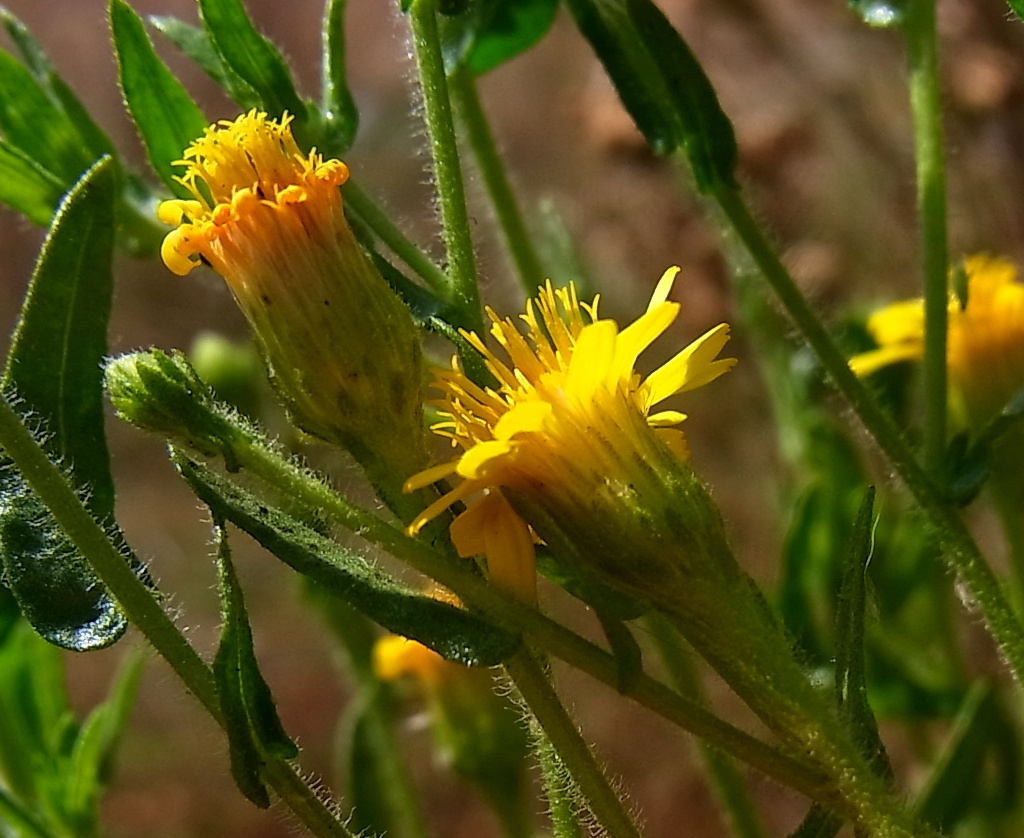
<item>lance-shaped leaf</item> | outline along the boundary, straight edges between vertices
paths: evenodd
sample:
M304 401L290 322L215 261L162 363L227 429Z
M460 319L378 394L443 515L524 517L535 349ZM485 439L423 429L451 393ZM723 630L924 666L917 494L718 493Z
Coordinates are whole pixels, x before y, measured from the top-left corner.
M199 0L200 13L215 47L227 66L254 90L260 98L263 109L277 118L286 111L294 115L300 125L306 117L306 107L297 92L288 65L276 47L257 31L240 0Z
M214 514L238 526L292 568L326 587L391 632L419 641L448 659L468 665L493 666L505 660L519 645L517 637L486 622L468 611L417 593L395 581L353 551L319 534L298 520L263 503L252 494L203 466L178 454L175 458L178 468L195 493L209 506Z
M35 269L6 366L2 387L15 395L22 413L31 416L46 436L47 453L67 466L73 483L83 490L88 507L97 520L113 532L114 490L104 432L100 366L107 351L106 332L112 293L111 261L114 243L116 178L113 162L108 157L87 172L62 203ZM84 560L59 529L48 510L28 488L8 461L0 466L0 550L5 580L32 626L49 641L71 649L82 650L107 646L123 634L126 624L120 610Z
M836 618L837 629L836 670L836 696L841 716L846 720L856 742L879 774L891 782L893 774L884 745L879 734L876 721L867 697L864 649L867 570L873 547L873 505L875 493L874 486L869 486L857 516L850 542L848 557L840 589Z
M209 122L185 89L157 55L138 15L124 0L111 0L109 14L115 49L117 54L120 81L126 104L138 130L151 165L166 185L177 195L184 198L191 197L190 193L174 180L175 170L171 163L180 159L190 143L201 135Z
M230 557L230 552L224 527L218 522L217 529L218 552L217 561L221 608L221 636L213 667L229 742L231 770L238 786L248 799L263 809L270 805L269 795L259 775L266 754L285 759L297 757L298 748L286 733L278 716L270 689L262 675L255 657L252 634L241 588Z
M52 216L53 210L66 190L66 186L59 176L40 165L31 156L0 139L0 202L23 215L31 221L41 226L48 224Z
M258 106L260 100L255 91L228 66L217 51L207 31L200 27L192 25L171 16L152 16L147 19L151 25L169 40L183 53L191 59L212 79L227 92L233 101L245 110Z
M705 192L734 185L737 150L732 124L722 109L710 81L688 45L651 0L566 0L582 34L588 40L607 71L624 105L655 152L664 155L682 148L690 162L698 189Z

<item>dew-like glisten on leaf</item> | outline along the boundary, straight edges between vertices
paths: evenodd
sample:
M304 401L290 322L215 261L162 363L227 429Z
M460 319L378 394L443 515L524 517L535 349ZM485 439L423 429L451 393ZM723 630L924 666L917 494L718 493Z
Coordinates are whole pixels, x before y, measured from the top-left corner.
M481 75L497 67L536 44L549 30L557 12L558 0L482 0L470 4L460 15L439 18L446 70L450 73L457 68L464 67L474 75Z
M201 68L207 75L226 91L230 98L245 111L259 105L260 101L259 97L251 87L227 66L216 49L207 31L170 16L152 16L147 19L151 25Z
M306 117L305 105L297 93L288 65L275 46L257 31L240 0L198 0L201 17L216 49L228 67L253 89L260 98L262 108L277 119L286 111L294 115L300 128Z
M113 520L114 490L104 432L101 364L107 353L106 329L110 311L117 177L113 161L107 157L88 171L69 193L59 209L36 266L7 361L2 387L13 396L20 410L45 434L45 450L68 469L71 481L84 492L89 510L114 536L118 536ZM111 645L127 627L119 608L42 504L7 460L0 467L0 549L5 581L31 625L47 640L68 649L83 650Z
M119 78L126 105L135 123L152 167L172 192L183 198L192 198L191 194L173 179L179 172L171 163L182 158L185 149L205 131L208 121L186 90L157 55L138 15L124 0L111 0L109 14L119 71Z
M878 28L889 28L901 25L905 19L907 0L848 0L848 5L867 25ZM1011 9L1016 5L1020 6L1020 0L1010 0Z
M279 719L269 686L262 676L255 657L252 634L240 585L231 560L225 528L218 522L217 529L218 551L217 562L221 607L221 636L213 667L229 742L231 770L239 788L251 802L264 809L270 805L269 795L260 777L260 768L267 753L286 759L297 757L298 748L287 735Z
M612 81L625 107L656 154L668 154L678 150L684 151L690 163L697 188L704 193L735 186L734 174L738 157L735 135L730 121L720 106L714 88L690 48L652 0L565 0L581 32L591 45Z
M499 664L514 652L519 644L519 638L494 626L468 611L412 591L388 576L357 553L321 535L296 519L263 503L251 493L200 464L177 453L176 465L193 490L211 509L215 517L221 517L248 533L264 547L298 572L316 581L391 632L419 641L448 659L469 665L491 666Z

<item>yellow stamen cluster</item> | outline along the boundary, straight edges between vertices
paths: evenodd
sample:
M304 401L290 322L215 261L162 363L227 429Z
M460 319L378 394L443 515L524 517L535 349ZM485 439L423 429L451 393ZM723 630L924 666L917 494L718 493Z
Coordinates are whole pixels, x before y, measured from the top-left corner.
M645 314L621 331L615 321L598 317L598 298L589 304L579 302L574 286L555 290L549 282L521 317L527 331L489 310L490 335L508 358L502 361L476 334L465 333L497 383L485 387L471 380L455 357L451 369L436 371L433 385L443 396L433 403L445 419L432 427L463 451L457 458L414 475L404 486L409 492L448 477L462 480L414 520L407 530L413 534L452 505L468 500L469 505L454 521L450 532L460 555L486 554L491 578L527 601L535 599L534 531L515 511L501 489L517 492L547 492L567 484L605 483L616 478L614 463L606 462L594 442L612 440L624 451L644 449L639 435L655 435L684 460L689 456L684 434L675 427L687 417L674 410L651 411L668 397L702 386L732 368L736 359L716 359L728 339L728 325L719 324L644 379L634 370L638 356L675 321L681 306L667 299L679 268L671 268L661 277Z
M254 110L231 121L223 120L205 130L204 136L193 143L175 165L185 166L185 173L176 179L193 195L193 200L173 200L162 203L157 213L162 222L179 226L165 238L160 255L174 274L183 275L204 260L225 277L266 257L259 243L271 237L283 242L294 238L297 231L305 239L321 239L332 235L342 206L338 187L348 179L349 171L343 162L333 159L324 161L315 149L305 156L299 149L290 130L291 116L286 114L279 122L268 118L266 114Z

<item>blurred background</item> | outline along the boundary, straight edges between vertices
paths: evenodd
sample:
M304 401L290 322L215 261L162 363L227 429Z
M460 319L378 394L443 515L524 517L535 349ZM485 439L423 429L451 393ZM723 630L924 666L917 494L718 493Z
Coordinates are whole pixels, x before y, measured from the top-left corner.
M743 184L796 276L828 316L915 293L917 285L913 163L902 47L897 33L866 28L839 0L663 0L659 3L701 58L737 128ZM481 93L530 219L561 218L594 290L602 291L606 313L628 321L643 310L654 282L671 263L684 268L675 295L685 306L679 329L663 340L665 353L734 314L718 236L677 167L650 154L564 10L542 44L481 80ZM980 250L1021 258L1024 210L1024 24L1010 20L1003 0L939 0L948 138L952 257ZM254 809L233 787L223 738L161 661L151 659L104 811L109 835L157 838L241 835L262 838L295 834L283 811ZM360 133L347 160L355 176L426 249L440 253L404 25L395 1L349 0L350 80L361 115ZM736 371L684 401L694 462L723 508L738 555L762 582L774 579L780 538L777 455L763 382L739 325L729 352L741 359ZM259 656L287 727L303 748L302 765L331 787L342 787L335 769L335 728L348 699L344 678L323 625L302 603L299 585L285 569L240 535L235 538L237 564L248 596ZM217 602L206 515L168 466L161 442L110 420L121 523L137 553L146 559L197 648L211 656L217 637ZM581 724L655 836L690 834L715 838L726 834L687 737L576 674L559 671L559 681ZM110 341L113 353L151 346L189 348L197 334L213 329L241 340L245 326L220 278L206 272L177 279L161 265L120 256ZM7 7L37 35L61 72L138 171L147 169L121 100L102 0L8 0ZM427 731L413 719L402 734L439 837L497 835L497 826L468 790L432 765ZM320 0L247 0L256 23L290 57L305 95L318 92ZM0 207L0 340L6 346L43 232ZM511 314L523 305L478 195L471 195L486 300ZM70 686L75 704L85 709L100 699L122 649L68 657ZM154 34L157 47L213 120L237 114L206 77ZM754 774L750 782L776 834L795 827L805 803ZM131 0L137 11L196 20L192 0ZM597 629L589 615L570 608L565 618L590 635ZM342 482L348 464L313 453ZM545 607L565 609L564 599L544 588Z

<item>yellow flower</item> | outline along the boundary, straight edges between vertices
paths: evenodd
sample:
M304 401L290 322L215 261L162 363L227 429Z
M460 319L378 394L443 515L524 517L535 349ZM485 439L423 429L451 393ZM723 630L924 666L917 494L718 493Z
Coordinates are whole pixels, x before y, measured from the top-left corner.
M650 412L668 397L705 385L733 367L736 359L716 359L729 337L726 323L715 327L644 379L635 371L636 358L675 321L681 305L667 299L679 268L671 268L661 277L645 314L621 331L613 320L598 318L598 300L581 304L572 285L555 291L549 282L521 317L527 333L489 309L490 333L507 357L504 361L472 332L464 335L482 355L497 387L481 387L470 380L455 357L450 370L436 370L434 385L443 398L433 403L445 419L431 428L463 450L455 459L416 474L405 483L408 492L449 477L462 481L425 510L407 528L411 536L453 504L467 500L468 506L451 525L452 540L461 556L485 554L491 579L525 601L535 601L534 530L509 501L521 494L543 499L566 493L585 495L603 488L615 491L617 479L627 480L632 460L644 457L647 447L658 440L683 460L689 458L685 435L675 427L687 417L673 409Z
M975 254L964 261L967 280L965 301L951 292L948 309L947 360L951 413L963 426L979 429L994 417L1024 384L1024 284L1019 282L1016 267L1006 259ZM924 304L921 298L892 304L872 314L868 321L868 328L880 348L851 358L850 366L857 375L866 376L887 365L903 361L921 361L924 350Z
M344 215L340 187L350 174L343 161L323 159L315 150L303 155L291 133L289 114L277 121L256 110L212 126L184 152L184 174L178 179L194 198L166 201L158 209L160 220L177 226L164 239L161 255L169 270L182 276L202 262L223 276L253 329L277 389L297 424L309 433L346 446L368 471L383 458L387 461L382 469L404 475L423 465L421 382L421 357L418 334L410 314L357 243Z

